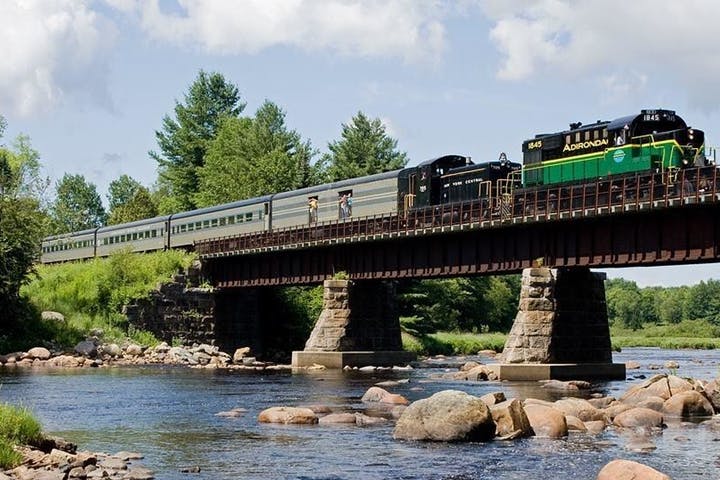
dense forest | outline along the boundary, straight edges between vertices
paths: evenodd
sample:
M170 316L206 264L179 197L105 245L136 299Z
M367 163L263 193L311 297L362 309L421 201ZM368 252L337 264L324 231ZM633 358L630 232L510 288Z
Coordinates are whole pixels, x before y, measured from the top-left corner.
M148 152L149 159L157 164L158 180L147 186L125 174L110 182L105 203L95 185L80 174L69 172L53 184L42 176L41 154L33 149L29 137L23 135L9 141L2 136L7 124L0 115L0 143L0 169L0 349L18 348L35 341L58 341L59 333L41 322L38 310L66 305L66 315L83 317L81 324L90 329L96 314L107 324L109 318L117 319L120 303L87 305L64 298L50 303L49 287L22 287L32 281L37 282L36 266L41 238L47 235L115 224L166 214L400 168L408 162L407 154L398 149L397 140L389 136L383 123L358 111L347 124L341 124L339 138L329 143L323 153L286 124L284 109L267 99L253 114L248 114L237 87L220 74L201 71L172 111L159 120L160 129L155 132L158 149ZM402 282L399 286L404 329L417 336L442 330L465 332L508 332L515 315L520 287L519 276L502 276ZM639 288L635 283L622 280L607 281L607 305L611 324L634 330L647 325L672 325L694 320L711 327L720 327L720 281L710 280L693 286L672 288ZM296 333L300 339L318 315L319 290L294 288L277 293L286 312L297 317L304 330ZM132 276L115 263L115 267L120 283ZM159 271L152 271L142 281L153 280Z

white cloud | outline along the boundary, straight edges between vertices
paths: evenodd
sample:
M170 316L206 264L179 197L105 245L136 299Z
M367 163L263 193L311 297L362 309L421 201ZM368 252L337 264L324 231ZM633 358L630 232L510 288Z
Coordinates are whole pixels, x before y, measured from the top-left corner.
M394 138L398 138L400 133L398 128L394 122L390 118L386 117L379 117L380 121L385 128L385 131L387 135Z
M605 84L616 90L620 82L638 85L638 79L647 84L660 83L667 88L677 88L693 104L700 105L704 102L714 102L713 108L720 106L720 90L714 87L714 79L720 76L720 49L712 26L720 22L720 3L715 0L658 1L654 0L606 0L602 2L587 0L482 0L480 4L484 14L494 22L490 37L505 58L496 73L501 80L521 80L539 76L570 78L591 74L611 80ZM617 72L631 72L628 76Z
M12 112L27 115L50 108L70 95L92 97L94 101L109 104L104 78L106 70L102 53L114 35L114 29L102 18L89 8L85 0L5 0L0 3L0 43L3 47L3 55L0 64L0 111Z
M436 62L445 46L445 31L442 19L446 12L442 2L406 0L366 0L360 1L338 0L242 0L178 0L173 11L164 10L158 0L135 1L135 10L147 34L161 40L185 46L198 46L211 54L231 54L254 53L275 46L290 46L309 51L330 50L344 55L398 57L410 62ZM128 12L133 0L106 0L110 5Z
M647 75L634 71L628 72L618 72L603 76L600 80L601 86L606 95L606 101L610 102L614 99L623 99L630 98L640 93L646 88L648 81Z

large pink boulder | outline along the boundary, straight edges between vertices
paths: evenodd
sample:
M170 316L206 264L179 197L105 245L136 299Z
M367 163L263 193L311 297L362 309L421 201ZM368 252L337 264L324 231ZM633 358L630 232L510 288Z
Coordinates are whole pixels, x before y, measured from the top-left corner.
M550 406L533 403L529 404L525 403L525 412L531 425L535 435L539 437L554 438L560 438L568 435L568 428L564 413Z
M720 413L720 379L714 379L706 384L704 390L705 390L705 394L713 406L716 413Z
M636 427L659 428L663 427L663 415L657 411L646 408L636 407L623 412L616 416L613 421L615 426L629 428Z
M660 397L665 400L669 398L671 395L670 387L668 383L667 375L662 374L654 376L640 384L632 387L620 398L621 403L636 404L650 397Z
M626 460L613 460L604 466L599 473L596 480L670 480L672 478L648 466L637 462Z
M566 415L574 416L584 422L586 421L605 420L606 417L604 412L594 406L586 400L578 398L569 397L555 402L553 407L561 411Z
M684 379L674 375L659 374L652 377L641 384L631 387L620 399L622 402L635 405L651 397L659 397L665 400L678 393L694 389L693 384Z
M714 412L711 402L702 394L692 389L687 391L683 391L674 395L664 402L662 410L667 416L682 417L693 417L712 416Z
M318 423L318 417L313 411L307 408L289 407L271 407L261 412L258 417L258 421L262 423L302 424L314 424Z
M516 399L510 399L490 406L490 410L493 420L496 425L496 435L507 439L514 438L524 437L532 435L533 431L522 403Z
M375 403L382 403L400 405L406 405L410 403L406 398L398 394L393 394L379 387L373 386L368 389L361 399L362 402Z

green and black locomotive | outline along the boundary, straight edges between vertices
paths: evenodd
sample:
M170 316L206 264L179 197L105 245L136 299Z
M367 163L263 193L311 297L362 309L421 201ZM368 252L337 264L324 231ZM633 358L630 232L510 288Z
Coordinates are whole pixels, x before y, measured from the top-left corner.
M689 167L706 166L704 135L702 131L688 127L683 119L673 111L661 110L642 110L640 114L622 117L612 121L601 121L588 125L577 123L570 124L570 130L555 133L537 135L523 143L523 188L542 186L578 183L608 178L612 176L649 172L661 173Z

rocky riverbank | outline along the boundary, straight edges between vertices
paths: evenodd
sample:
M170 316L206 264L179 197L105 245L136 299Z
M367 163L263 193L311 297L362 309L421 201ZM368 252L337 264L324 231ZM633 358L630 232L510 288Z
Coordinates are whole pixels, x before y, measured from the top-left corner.
M52 351L44 347L36 347L24 352L14 352L0 356L0 366L11 368L43 368L91 368L115 366L165 365L184 366L198 368L238 370L288 370L291 366L259 361L251 355L249 348L245 347L236 350L233 355L220 351L218 347L206 344L194 345L190 347L171 346L164 342L154 347L145 347L131 342L121 346L114 343L105 343L90 339L77 344L72 351Z
M70 479L151 480L155 478L154 473L137 462L143 458L142 454L130 452L120 452L113 455L102 453L96 453L85 451L77 451L77 445L58 438L46 437L36 445L16 447L23 457L22 464L14 468L0 473L0 480L66 480Z

